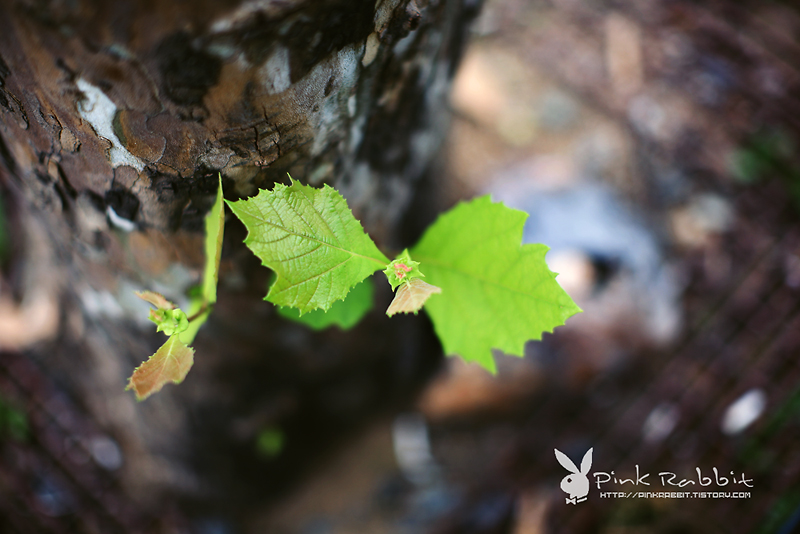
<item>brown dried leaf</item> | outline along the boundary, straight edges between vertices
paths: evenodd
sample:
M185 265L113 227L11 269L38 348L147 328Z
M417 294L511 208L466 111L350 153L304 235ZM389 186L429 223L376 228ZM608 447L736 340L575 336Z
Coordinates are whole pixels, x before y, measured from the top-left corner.
M176 305L167 299L162 295L158 293L152 291L146 290L147 291L135 292L136 296L148 302L157 308L171 309L175 309Z
M194 350L180 341L178 334L171 336L162 347L145 362L136 369L130 379L126 389L133 389L138 400L143 400L160 390L166 383L171 382L178 384L183 381L193 364Z
M422 307L432 294L441 293L441 288L427 283L419 278L415 278L406 283L402 284L397 291L394 299L387 310L386 314L390 317L397 313L408 313L412 312L416 314Z

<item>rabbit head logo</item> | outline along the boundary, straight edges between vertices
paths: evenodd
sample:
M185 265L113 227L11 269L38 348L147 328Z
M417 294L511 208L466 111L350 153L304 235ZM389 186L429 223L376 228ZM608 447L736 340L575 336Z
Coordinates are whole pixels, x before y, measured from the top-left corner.
M566 504L575 504L586 501L590 485L588 477L592 462L592 454L593 450L591 447L585 454L581 462L580 471L572 460L559 450L554 449L555 455L558 461L565 469L571 473L563 478L560 485L561 489L570 496L566 500Z

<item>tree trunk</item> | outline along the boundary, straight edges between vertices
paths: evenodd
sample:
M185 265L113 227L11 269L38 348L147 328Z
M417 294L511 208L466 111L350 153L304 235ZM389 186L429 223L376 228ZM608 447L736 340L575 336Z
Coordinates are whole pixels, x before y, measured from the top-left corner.
M471 0L267 0L252 2L38 2L24 0L3 5L0 27L0 181L13 232L12 255L0 279L0 350L28 355L122 449L122 463L105 465L139 509L161 514L166 496L177 494L224 509L281 489L309 460L328 448L332 439L370 415L408 398L435 364L437 348L424 321L404 317L388 325L379 309L353 332L328 331L312 335L302 327L279 320L264 298L268 274L243 246L244 228L228 217L218 306L196 341L196 364L185 381L138 405L124 388L129 375L164 339L147 320L147 307L133 296L133 290L153 289L180 301L199 279L202 262L202 220L212 201L219 172L227 199L246 197L290 175L313 186L328 182L342 192L367 230L387 253L404 245L401 222L447 125L447 90L464 43L466 25L479 6ZM254 441L264 428L279 428L286 438L282 452L275 458L258 457ZM389 300L387 291L378 292L378 307Z

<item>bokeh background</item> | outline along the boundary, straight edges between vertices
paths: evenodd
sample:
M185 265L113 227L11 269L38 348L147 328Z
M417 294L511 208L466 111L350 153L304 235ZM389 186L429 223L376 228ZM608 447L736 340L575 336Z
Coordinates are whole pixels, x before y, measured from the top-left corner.
M486 193L530 214L523 239L551 246L547 261L584 312L541 342L529 343L524 359L498 355L498 377L451 358L404 413L369 420L287 490L253 512L243 528L221 517L173 513L174 532L365 533L790 533L800 525L800 164L800 9L788 2L651 0L487 0L451 93L453 118L447 142L422 194L441 211L466 198ZM59 391L56 381L23 357L9 353L0 362L0 487L20 502L0 501L0 514L17 520L3 524L13 532L83 532L92 521L123 532L136 520L114 478L123 460L118 444ZM655 474L666 470L687 477L716 468L754 480L747 499L602 499L594 488L585 503L566 505L559 484L565 473L552 454L555 447L577 461L593 446L594 470L631 474L636 464L656 486ZM278 461L285 445L280 429L265 429L257 444L265 462ZM44 475L32 483L23 475L33 467ZM12 254L3 244L4 228L0 225L0 254Z

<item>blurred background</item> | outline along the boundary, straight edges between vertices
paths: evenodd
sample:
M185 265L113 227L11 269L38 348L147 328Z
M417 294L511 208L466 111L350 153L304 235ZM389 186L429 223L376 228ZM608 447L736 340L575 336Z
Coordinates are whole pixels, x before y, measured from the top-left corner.
M487 193L529 214L524 240L550 245L548 260L559 281L584 311L541 342L528 344L524 359L497 354L498 376L449 358L412 405L370 421L345 437L345 444L237 528L223 516L192 518L175 511L174 532L364 533L789 533L800 527L800 163L800 9L788 2L651 0L487 0L482 9L451 93L453 117L447 141L424 193L443 211L461 199ZM115 489L115 472L124 460L118 445L23 357L9 355L0 361L0 487L27 502L30 522L4 523L10 532L75 532L87 530L87 518L126 531L125 494ZM717 469L754 480L747 499L602 499L593 487L586 502L567 506L558 484L566 473L552 454L555 447L577 462L591 446L594 470L624 474L669 471L688 478ZM282 430L265 428L255 445L265 462L279 461L285 446ZM20 474L33 463L49 474L31 483ZM0 261L10 253L0 211Z

